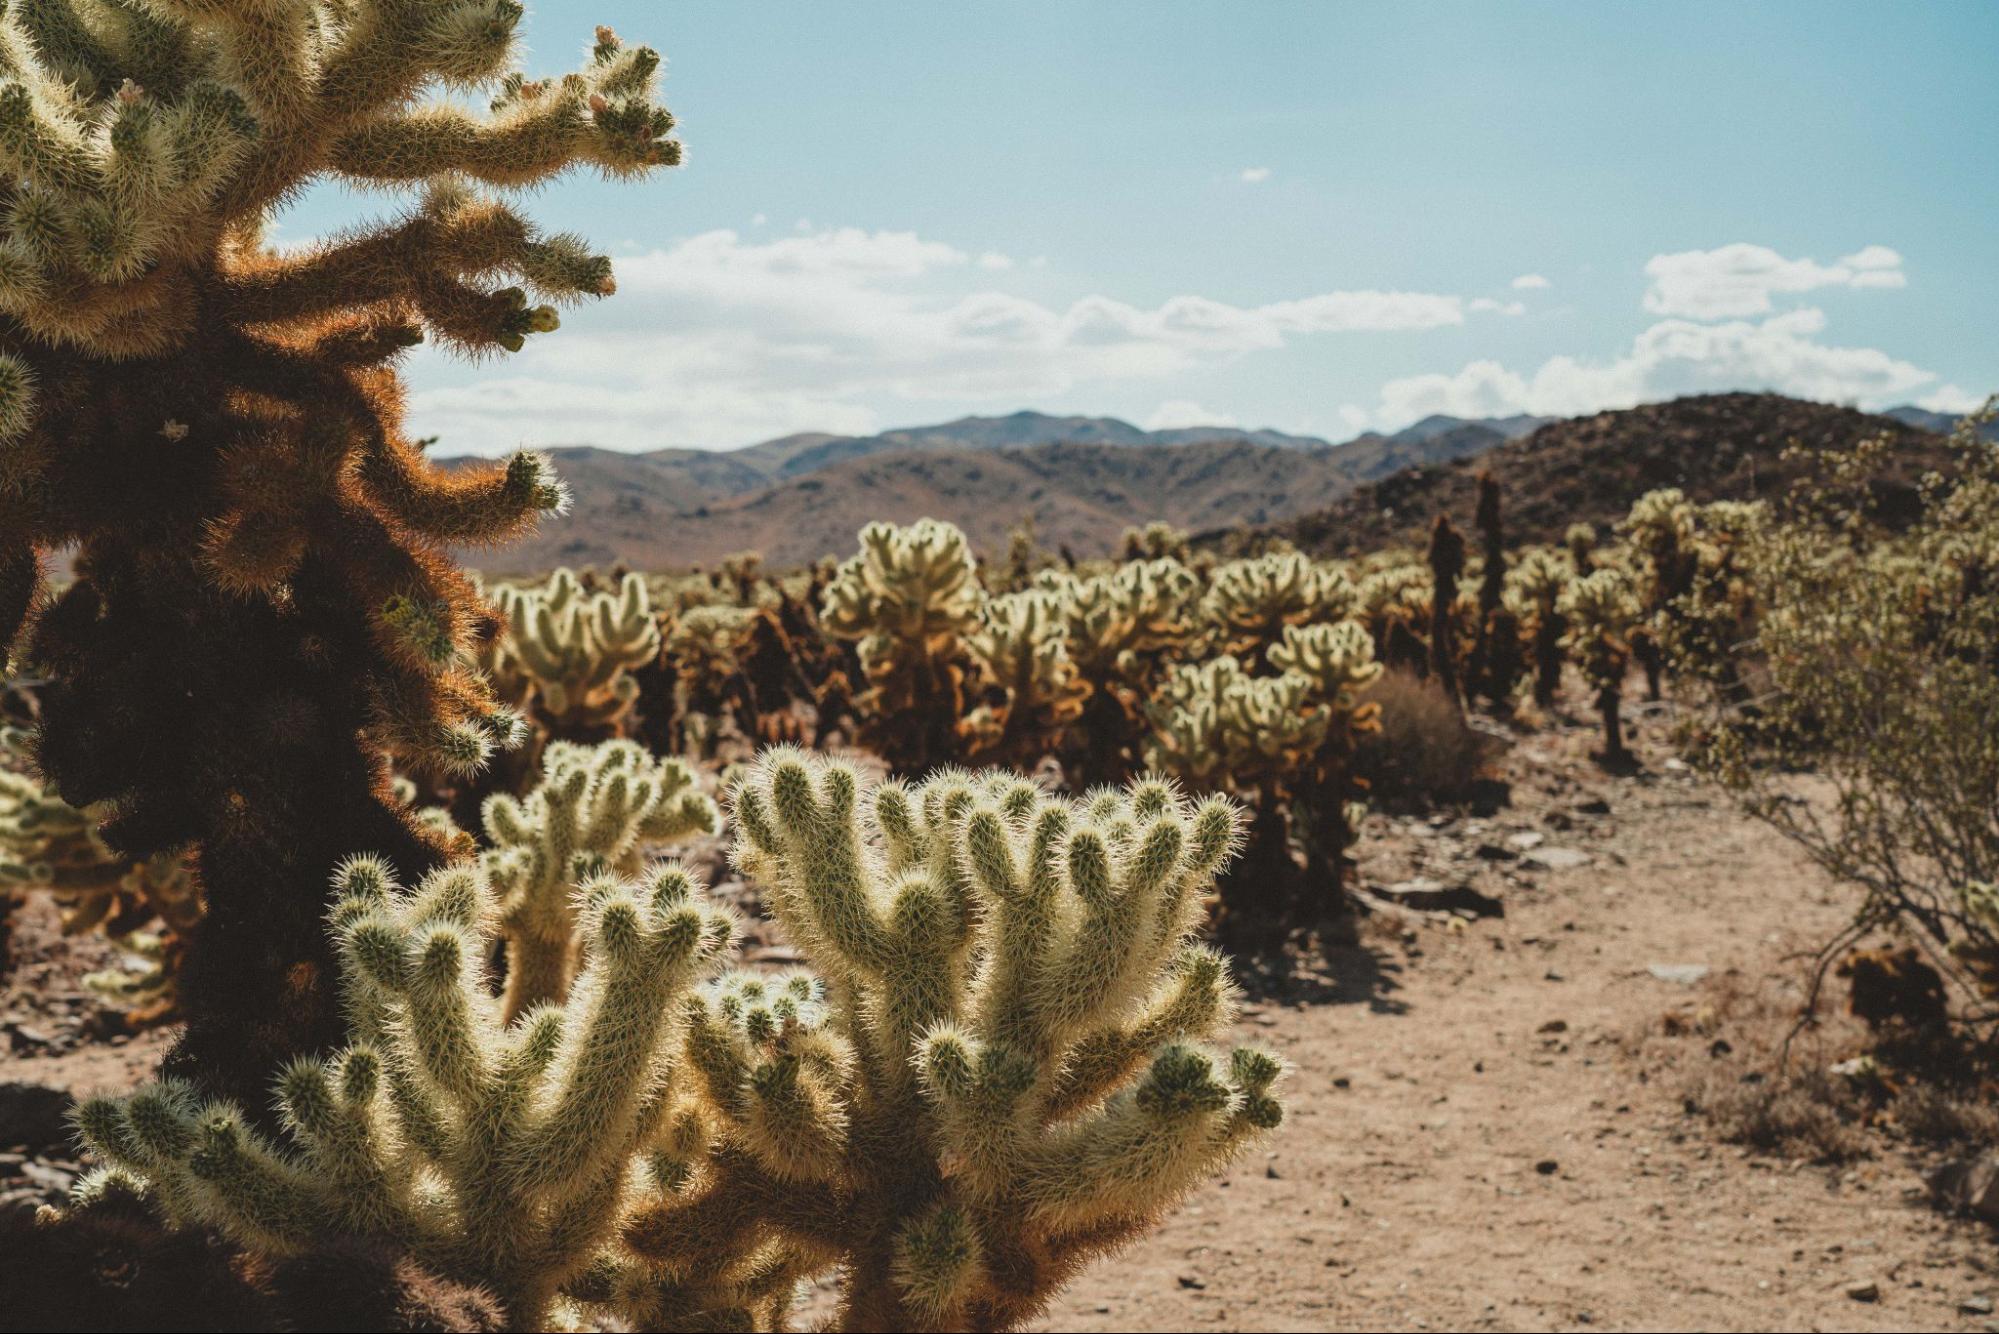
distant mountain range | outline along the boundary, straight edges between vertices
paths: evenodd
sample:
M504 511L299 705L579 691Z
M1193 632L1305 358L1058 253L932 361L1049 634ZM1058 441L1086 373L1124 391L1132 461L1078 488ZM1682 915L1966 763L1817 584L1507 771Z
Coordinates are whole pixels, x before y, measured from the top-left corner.
M1802 427L1811 438L1893 426L1922 435L1947 429L1956 419L1907 406L1877 417L1771 395L1739 394L1678 400L1727 406L1689 426L1686 413L1657 417L1669 404L1564 421L1526 416L1472 420L1437 414L1391 434L1368 433L1341 444L1282 432L1215 426L1149 431L1115 418L1018 412L859 436L804 432L733 450L667 449L635 454L580 445L551 450L575 500L569 514L502 552L467 552L468 559L493 573L526 573L568 563L667 570L712 566L730 554L754 549L780 569L852 551L859 527L875 518L905 523L926 515L955 522L987 554L1001 552L1011 527L1032 516L1041 542L1087 557L1111 552L1126 527L1160 518L1195 532L1274 529L1326 547L1341 515L1357 541L1422 523L1469 481L1469 461L1505 446L1508 456L1603 421L1625 454L1650 460L1637 472L1669 478L1707 466L1692 456L1748 431L1758 457L1787 430ZM1631 466L1593 447L1587 467L1611 473L1586 518L1640 479Z
M575 499L569 514L502 552L467 553L491 572L531 572L562 564L625 564L650 570L710 566L734 552L758 549L772 565L789 566L852 550L859 526L877 517L903 523L927 515L957 522L983 551L1000 551L1012 526L1032 515L1042 541L1089 557L1111 551L1125 527L1161 518L1191 530L1274 522L1326 505L1355 486L1415 465L1479 453L1536 427L1544 419L1517 417L1484 422L1436 415L1389 435L1370 433L1343 444L1271 430L1199 427L1149 431L1115 418L1060 416L1027 411L858 436L804 432L729 451L680 448L634 453L579 446L550 450Z

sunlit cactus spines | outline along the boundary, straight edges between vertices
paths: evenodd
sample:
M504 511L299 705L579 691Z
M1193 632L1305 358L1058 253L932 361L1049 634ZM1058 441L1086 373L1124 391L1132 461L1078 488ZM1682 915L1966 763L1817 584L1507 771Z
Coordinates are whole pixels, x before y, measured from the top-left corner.
M764 755L733 792L743 864L828 981L739 980L705 992L689 1049L717 1112L714 1205L763 1200L774 1239L827 1250L842 1262L841 1329L1013 1328L1033 1318L1077 1268L1144 1229L1186 1191L1279 1121L1276 1059L1248 1049L1222 1059L1195 1045L1227 1023L1232 997L1221 959L1189 938L1216 873L1234 850L1237 814L1219 797L1192 803L1158 780L1057 802L1015 776L942 774L919 786L866 786L851 768L788 750ZM652 1242L642 1209L627 1230L634 1246L671 1263L683 1246L666 1213Z
M1593 690L1603 725L1606 761L1621 762L1629 758L1622 731L1621 705L1624 680L1631 662L1630 637L1643 612L1632 579L1622 569L1607 565L1568 584L1557 607L1569 626L1564 645Z
M845 563L824 591L820 618L828 634L858 642L859 659L868 683L861 700L867 741L898 771L916 772L954 757L959 749L957 725L965 710L962 638L976 626L984 598L973 555L962 531L950 524L924 519L906 527L874 522L860 532L860 552Z
M1082 785L1120 781L1143 764L1146 700L1166 664L1194 644L1202 635L1200 578L1178 560L1164 558L1123 563L1108 573L1081 578L1069 573L1044 572L1036 587L1057 597L1068 622L1068 651L1089 691L1065 761L1073 781Z
M967 637L967 648L984 675L987 699L966 718L967 749L975 758L1030 769L1057 744L1064 731L1081 717L1092 688L1071 655L1062 596L1045 590L1031 590L992 598L984 605L979 626Z
M513 1328L550 1328L561 1289L593 1260L614 1230L649 1154L672 1151L679 1100L674 1092L683 1000L732 941L731 919L704 904L700 886L671 863L655 865L633 880L596 875L578 886L586 966L560 1006L540 1007L508 1024L484 984L484 964L496 909L477 865L445 867L404 892L379 860L362 858L342 867L331 922L344 957L350 1044L327 1057L300 1057L278 1072L275 1096L287 1134L283 1143L257 1132L235 1105L201 1099L187 1086L169 1080L126 1098L86 1100L75 1116L85 1141L106 1163L136 1179L172 1223L210 1226L253 1253L283 1256L349 1237L378 1240L453 1278L482 1285L502 1299Z
M639 688L631 673L654 661L662 644L643 577L627 573L613 590L586 591L574 573L564 567L537 588L498 584L489 594L504 628L487 652L485 665L501 693L513 706L542 720L554 735L588 739L620 734L638 697Z
M542 1003L559 1001L568 991L579 962L577 883L592 875L637 875L647 855L693 835L717 833L720 817L714 802L697 788L692 770L680 758L656 759L632 742L616 741L587 746L558 741L546 748L540 783L522 800L503 793L488 798L481 812L489 846L480 856L497 902L497 924L506 943L507 977L501 1013L509 1020Z
M517 207L518 192L579 168L628 177L678 162L671 118L654 97L660 57L603 29L568 77L530 81L514 72L522 7L511 0L55 0L12 6L0 22L0 161L9 183L0 236L0 646L46 679L40 760L69 802L113 805L105 841L132 858L194 845L210 911L191 942L183 999L189 1023L173 1066L249 1100L283 1052L339 1040L335 962L319 931L325 865L356 848L376 848L418 873L447 855L388 798L386 760L458 782L518 734L473 664L481 602L448 550L508 540L565 503L547 458L527 452L485 467L436 469L404 427L400 358L426 339L470 355L502 354L558 327L557 306L611 293L611 265L576 236L541 231ZM380 220L294 247L271 244L276 213L302 190L348 186L394 196ZM75 582L32 614L40 556L73 547Z
M1185 563L1190 557L1189 534L1164 521L1152 521L1140 527L1129 527L1124 532L1119 545L1124 562L1147 560L1171 559Z
M1536 704L1544 708L1553 704L1559 692L1564 658L1563 642L1568 624L1558 607L1562 593L1575 576L1574 561L1560 549L1537 547L1524 551L1509 575L1508 597L1514 604L1514 615L1524 624L1533 664L1533 689Z
M1220 649L1241 656L1254 656L1276 642L1288 626L1348 617L1357 606L1357 592L1342 570L1293 551L1219 564L1213 572L1202 604Z

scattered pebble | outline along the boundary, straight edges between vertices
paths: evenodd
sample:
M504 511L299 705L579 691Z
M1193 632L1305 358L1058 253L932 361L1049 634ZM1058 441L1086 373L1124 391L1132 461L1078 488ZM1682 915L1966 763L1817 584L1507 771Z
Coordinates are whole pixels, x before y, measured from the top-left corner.
M1699 982L1708 975L1710 968L1704 964L1675 964L1656 963L1648 965L1647 970L1654 979L1678 985L1690 986Z

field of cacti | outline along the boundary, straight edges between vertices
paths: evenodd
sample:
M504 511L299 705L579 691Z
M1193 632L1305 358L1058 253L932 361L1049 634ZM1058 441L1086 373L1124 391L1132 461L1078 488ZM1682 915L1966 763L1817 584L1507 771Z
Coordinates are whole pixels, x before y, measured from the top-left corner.
M1649 490L1612 531L1578 523L1559 545L1510 541L1503 486L1486 475L1471 513L1434 515L1426 545L1329 560L1274 540L1236 556L1159 523L1126 532L1118 558L1079 562L1018 531L1008 550L980 552L948 522L874 523L810 568L770 569L751 551L709 570L556 569L535 580L484 580L451 553L502 546L566 503L547 457L441 470L405 429L401 355L420 341L495 356L557 331L559 305L615 295L610 260L527 219L520 190L583 168L632 179L680 162L653 50L598 28L578 73L546 81L517 74L515 0L49 0L0 10L0 960L0 1328L853 1329L1942 1325L1982 1300L1988 1238L1902 1197L1920 1169L1999 1143L1992 1009L1999 992L1999 448L1963 429L1953 469L1887 505L1879 441L1805 460L1797 488L1754 504ZM279 205L326 179L405 196L395 219L294 249L267 238Z

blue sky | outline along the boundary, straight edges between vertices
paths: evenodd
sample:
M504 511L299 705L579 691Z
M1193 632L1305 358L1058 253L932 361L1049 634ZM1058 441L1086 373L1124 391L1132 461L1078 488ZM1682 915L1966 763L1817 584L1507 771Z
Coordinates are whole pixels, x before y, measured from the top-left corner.
M1999 281L1999 4L1580 4L790 3L689 0L528 0L528 67L538 73L572 68L597 21L662 49L687 165L635 186L576 177L536 196L535 216L585 233L617 259L621 292L510 359L467 367L426 352L412 361L413 425L456 453L586 441L622 448L738 445L793 430L864 431L1022 407L1118 415L1144 424L1237 423L1343 438L1436 411L1573 413L1714 388L1763 387L1875 407L1911 401L1955 409L1999 386L1992 314ZM318 196L286 218L284 235L311 235L347 215L352 202Z

